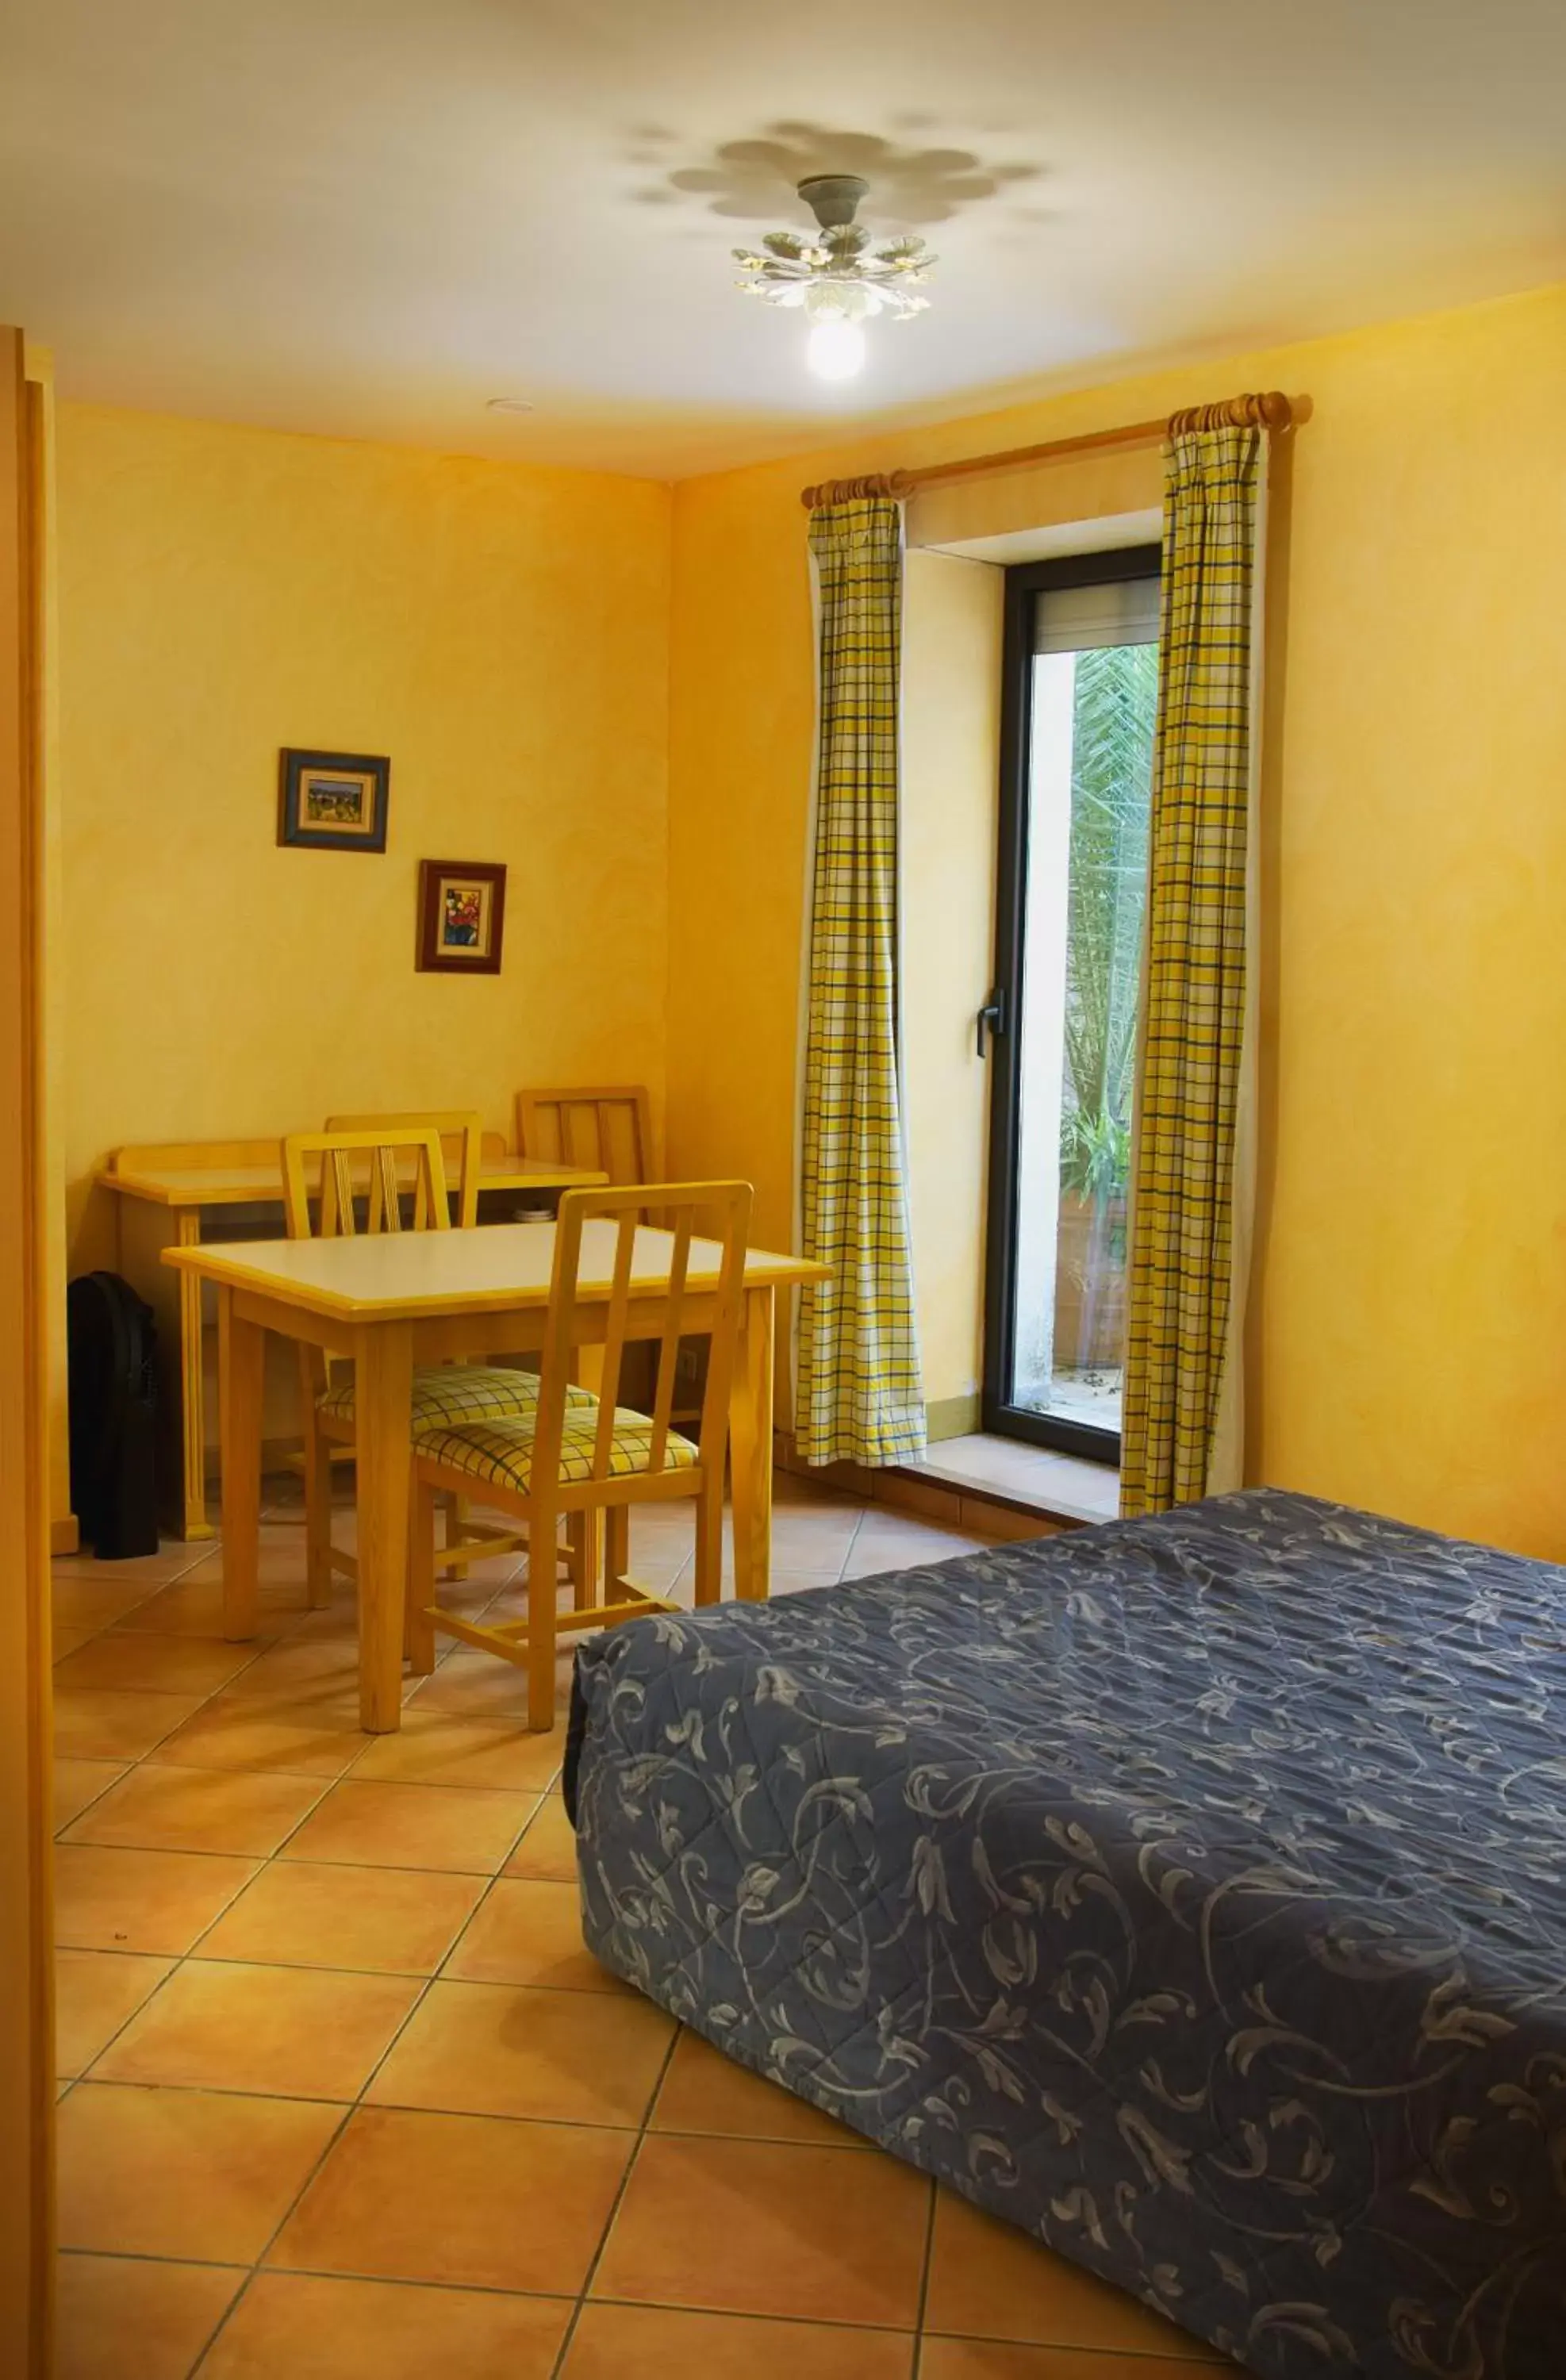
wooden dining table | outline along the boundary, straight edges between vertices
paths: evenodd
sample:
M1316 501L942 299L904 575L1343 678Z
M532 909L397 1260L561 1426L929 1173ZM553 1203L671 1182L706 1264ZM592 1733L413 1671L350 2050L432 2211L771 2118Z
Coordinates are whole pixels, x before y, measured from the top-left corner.
M200 1244L166 1249L163 1262L217 1289L225 1636L243 1642L258 1633L263 1356L267 1332L355 1361L360 1711L367 1731L395 1731L400 1721L414 1366L536 1353L543 1343L554 1255L555 1225L535 1223L297 1241ZM735 1595L762 1599L770 1592L775 1305L778 1291L827 1277L826 1268L794 1256L753 1248L747 1257L741 1336L731 1398L730 1432ZM627 1337L651 1339L662 1331L673 1238L656 1228L637 1232ZM582 1349L589 1354L606 1335L614 1243L613 1226L590 1220L584 1226L577 1293ZM703 1286L717 1290L719 1248L698 1238L690 1246L684 1317L692 1336L704 1327Z
M133 1145L119 1148L95 1179L114 1198L115 1268L154 1309L162 1400L171 1427L162 1468L169 1475L169 1517L184 1539L201 1540L214 1534L207 1505L205 1389L201 1284L192 1272L176 1281L162 1266L164 1251L225 1236L249 1237L262 1227L284 1228L284 1188L280 1141L262 1139ZM605 1181L602 1172L512 1154L496 1134L484 1135L478 1184L480 1198L551 1202L561 1191ZM249 1229L234 1234L226 1219L242 1215Z

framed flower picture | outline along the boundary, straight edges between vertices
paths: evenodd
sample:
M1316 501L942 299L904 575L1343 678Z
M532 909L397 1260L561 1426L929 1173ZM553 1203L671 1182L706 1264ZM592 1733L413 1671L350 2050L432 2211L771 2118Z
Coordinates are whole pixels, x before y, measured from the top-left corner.
M390 761L384 757L285 748L280 754L277 843L285 845L384 853L387 837Z
M501 972L506 872L504 864L427 859L420 864L417 969L473 974Z

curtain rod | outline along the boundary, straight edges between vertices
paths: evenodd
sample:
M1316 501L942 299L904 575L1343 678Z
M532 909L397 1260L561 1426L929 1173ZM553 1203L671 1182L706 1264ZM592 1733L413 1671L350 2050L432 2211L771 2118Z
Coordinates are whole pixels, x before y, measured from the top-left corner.
M1064 438L1031 446L930 465L918 468L823 482L802 490L801 502L808 509L857 498L882 496L902 499L927 485L1059 459L1093 451L1147 444L1179 432L1226 426L1258 426L1272 430L1286 430L1296 417L1296 405L1281 391L1244 394L1214 404L1184 409L1170 417Z

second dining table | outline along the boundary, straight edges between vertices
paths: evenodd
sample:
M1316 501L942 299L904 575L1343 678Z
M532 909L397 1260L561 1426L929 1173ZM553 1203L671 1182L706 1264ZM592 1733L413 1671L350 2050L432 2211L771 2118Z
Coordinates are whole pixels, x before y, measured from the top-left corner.
M400 1724L414 1366L535 1354L543 1343L554 1256L554 1224L535 1222L440 1232L178 1246L164 1251L164 1263L212 1282L217 1290L225 1636L243 1642L258 1633L263 1357L268 1331L355 1361L361 1725L370 1732L394 1731ZM741 1337L731 1399L730 1435L735 1595L762 1599L770 1590L776 1293L828 1276L825 1268L802 1257L751 1248L747 1257ZM661 1330L674 1244L670 1233L648 1227L637 1232L628 1337L653 1337ZM586 1223L577 1288L583 1348L602 1343L613 1281L613 1227ZM693 1240L686 1276L686 1329L699 1331L703 1282L716 1288L718 1249Z

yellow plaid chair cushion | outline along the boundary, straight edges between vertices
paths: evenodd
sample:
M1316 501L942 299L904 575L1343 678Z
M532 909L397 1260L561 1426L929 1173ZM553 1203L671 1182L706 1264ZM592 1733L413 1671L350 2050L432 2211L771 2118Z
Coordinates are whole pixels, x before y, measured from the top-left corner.
M536 1409L539 1389L538 1375L512 1368L469 1365L416 1367L413 1389L413 1423L415 1428L480 1422L531 1415ZM351 1424L355 1410L355 1378L351 1369L318 1399L318 1412L329 1418ZM597 1413L596 1400L585 1390L568 1386L566 1392L567 1410L584 1407Z
M531 1415L455 1426L415 1427L415 1450L485 1485L505 1488L524 1497L530 1493L535 1421ZM592 1478L598 1418L597 1402L577 1390L564 1415L558 1478L575 1484ZM609 1475L622 1477L649 1470L653 1423L648 1415L628 1409L615 1408ZM665 1438L664 1463L668 1469L688 1469L698 1461L698 1448L672 1429Z

